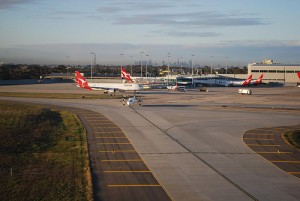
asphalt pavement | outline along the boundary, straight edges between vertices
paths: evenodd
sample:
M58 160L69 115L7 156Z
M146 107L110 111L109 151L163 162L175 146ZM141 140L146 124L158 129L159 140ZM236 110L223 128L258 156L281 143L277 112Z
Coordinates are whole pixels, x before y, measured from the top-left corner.
M155 92L143 93L143 107L135 105L131 107L123 106L120 100L65 100L18 98L0 98L12 100L55 105L66 106L88 110L95 113L96 118L88 118L87 122L97 127L106 122L106 126L114 127L113 124L120 129L126 138L114 139L96 138L95 143L131 143L115 145L98 144L97 150L104 151L97 153L97 157L107 157L102 160L124 160L142 160L144 163L130 161L127 165L139 164L133 170L150 171L153 176L150 180L147 176L139 176L142 185L146 180L152 185L161 185L149 187L151 191L159 189L163 189L168 199L175 200L300 200L300 180L294 172L299 170L290 169L286 172L277 166L276 158L265 159L261 154L261 150L253 150L259 147L250 144L268 143L272 145L280 145L269 140L252 140L247 138L256 138L266 139L261 136L250 136L250 133L263 134L271 134L272 129L283 131L278 128L289 128L300 124L300 95L299 88L285 87L277 88L252 88L253 95L249 96L237 94L237 88L209 88L209 92L198 92L193 90L186 92ZM112 171L129 168L112 161L108 164L93 159L91 163L93 168L103 171ZM111 178L123 177L126 179L104 184L114 185L135 184L137 180L127 180L128 174L117 172L105 172L112 182ZM43 90L52 93L59 90L68 94L68 89L75 91L81 89L73 89L74 86L64 85L59 88L53 85L49 87L36 86L38 91ZM115 186L116 194L120 194L127 198L127 187ZM135 195L145 191L132 186L130 195ZM10 87L9 90L20 91L26 91L26 88L18 89ZM117 152L121 147L128 151L124 154ZM98 130L99 137L103 137L103 130ZM262 132L258 129L271 129L266 133ZM32 86L29 91L34 91L36 87ZM90 146L91 150L96 150L95 146ZM285 147L278 152L286 152ZM266 149L266 145L258 149ZM284 156L275 153L274 156ZM110 121L104 121L106 117Z

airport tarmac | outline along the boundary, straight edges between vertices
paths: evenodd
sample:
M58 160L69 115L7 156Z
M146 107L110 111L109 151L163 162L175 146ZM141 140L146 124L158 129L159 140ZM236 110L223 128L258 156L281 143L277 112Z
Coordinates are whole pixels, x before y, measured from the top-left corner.
M300 179L295 176L284 171L248 147L243 139L244 133L252 129L265 128L271 128L281 126L294 126L300 124L300 90L296 87L280 87L276 88L252 88L253 95L241 95L237 93L238 88L208 88L209 92L200 92L193 90L186 92L144 91L139 94L143 99L142 107L135 105L131 107L123 106L120 100L89 100L83 99L69 100L18 98L0 98L6 99L45 104L49 104L81 108L100 113L113 122L120 128L156 179L172 200L300 200ZM0 86L0 91L30 92L59 93L83 93L82 90L69 83L65 84L10 86ZM84 92L85 93L100 93L94 91Z

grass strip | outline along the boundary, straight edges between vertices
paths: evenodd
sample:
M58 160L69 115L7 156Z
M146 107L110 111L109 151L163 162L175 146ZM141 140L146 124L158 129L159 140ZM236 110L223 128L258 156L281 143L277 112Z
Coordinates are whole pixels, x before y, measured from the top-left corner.
M33 98L46 98L65 99L83 99L81 98L90 99L119 99L123 97L122 95L113 95L115 96L108 94L78 94L60 93L34 93L16 92L0 92L0 96L16 97Z
M75 114L62 110L56 110L34 105L23 104L0 101L0 187L0 200L92 200L92 194L91 177L89 168L86 135L84 127L83 127Z
M297 149L300 149L300 130L294 130L296 131L292 131L284 133L284 138L289 144Z

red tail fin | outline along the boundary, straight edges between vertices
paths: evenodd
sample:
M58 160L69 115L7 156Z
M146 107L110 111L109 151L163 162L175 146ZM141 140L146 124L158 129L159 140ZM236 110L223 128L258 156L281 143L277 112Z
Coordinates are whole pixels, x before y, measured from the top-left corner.
M121 68L122 72L122 78L124 78L128 81L132 82L133 80L131 78L130 74L126 72L127 71L123 68Z
M297 72L298 77L300 80L300 72Z
M242 84L242 86L246 86L246 85L250 84L250 83L252 79L252 74L250 74L250 75Z
M76 76L75 80L76 78L76 83L80 88L89 89L87 90L92 90L91 87L89 87L88 83L85 79L80 73L81 72L75 71Z
M260 84L262 82L263 74L259 75L261 76L253 83L256 85Z

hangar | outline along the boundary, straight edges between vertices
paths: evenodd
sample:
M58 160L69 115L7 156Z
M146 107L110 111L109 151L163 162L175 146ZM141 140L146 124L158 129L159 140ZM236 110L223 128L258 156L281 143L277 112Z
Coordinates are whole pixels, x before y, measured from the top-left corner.
M300 72L300 64L285 64L273 63L273 60L267 59L260 63L256 63L248 64L248 74L252 74L254 76L252 77L257 77L261 74L264 74L263 82L268 83L273 82L277 82L282 83L286 85L296 85L300 82L296 72Z

